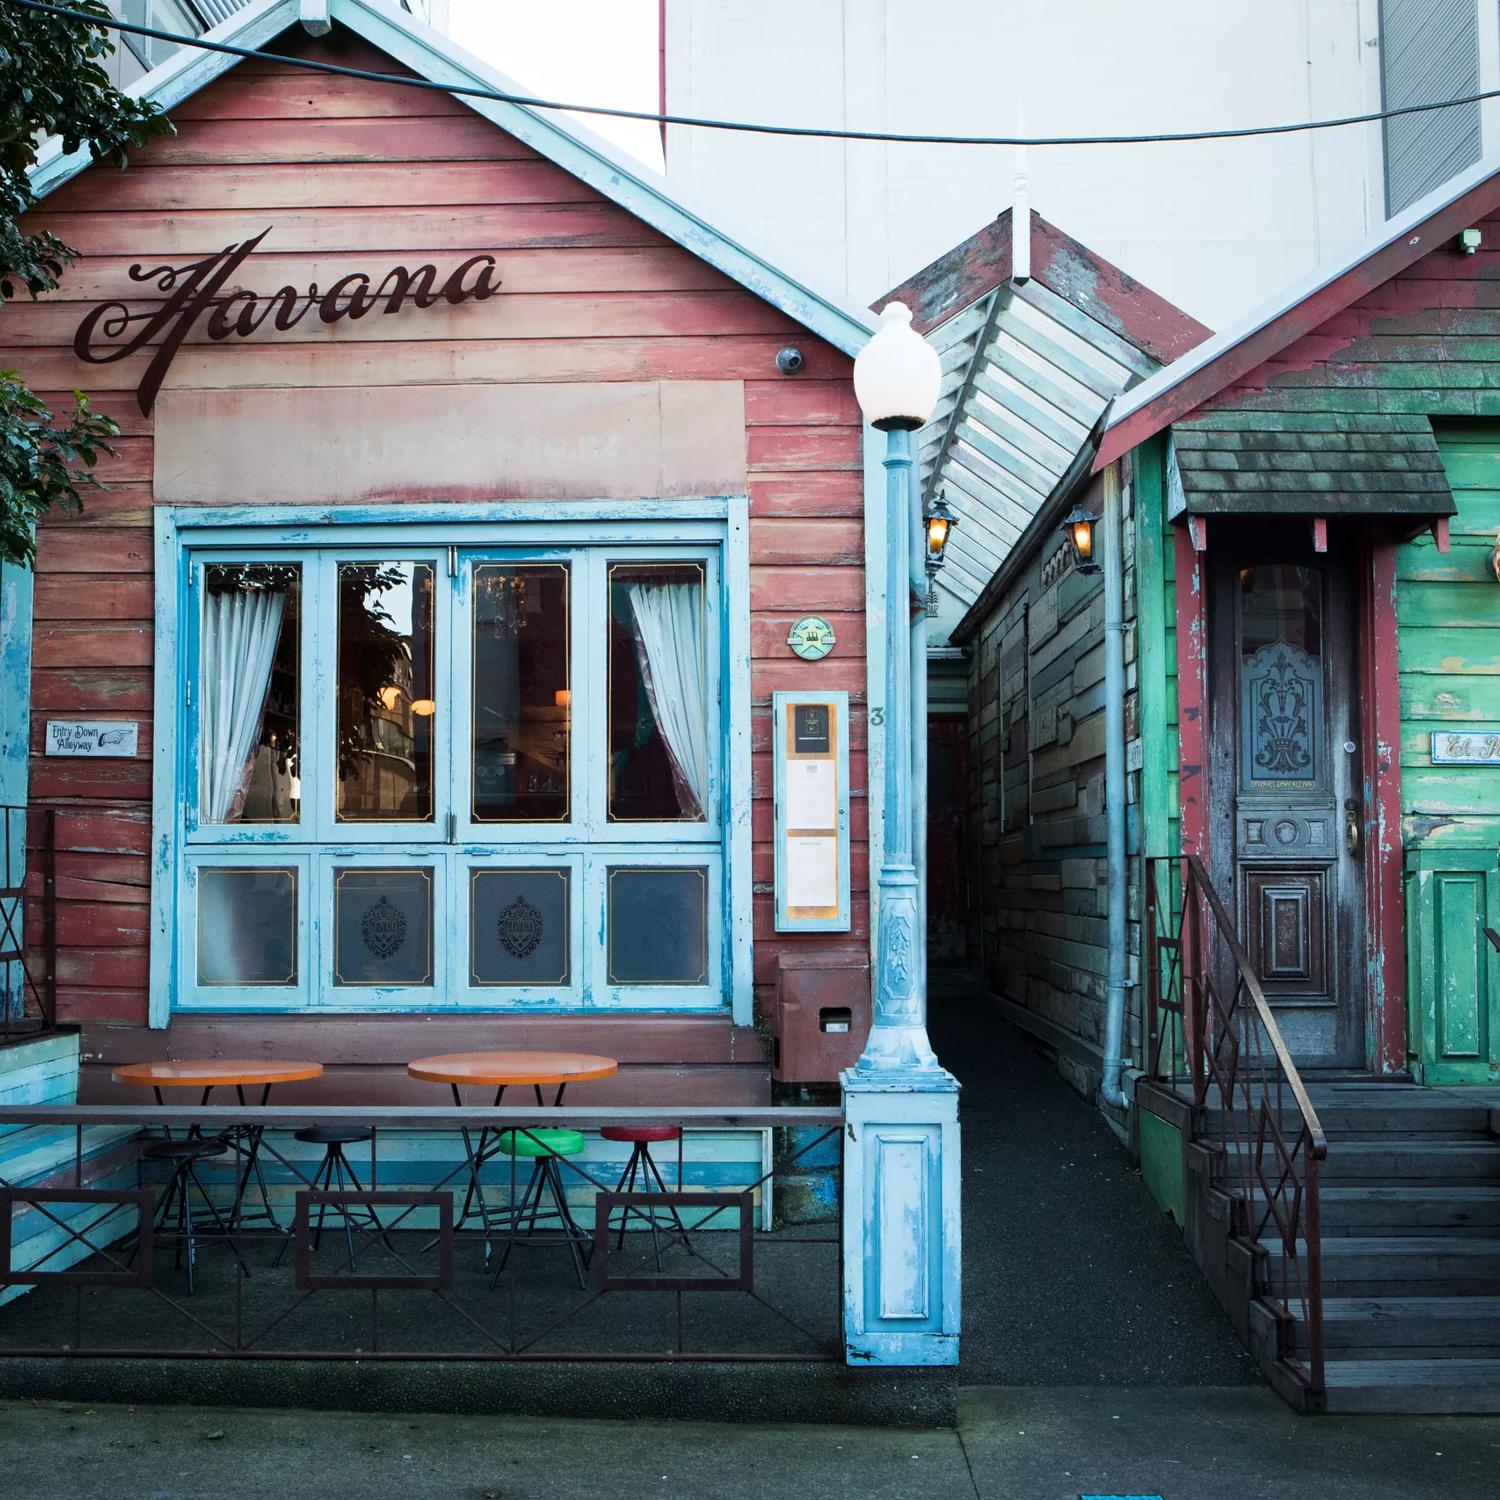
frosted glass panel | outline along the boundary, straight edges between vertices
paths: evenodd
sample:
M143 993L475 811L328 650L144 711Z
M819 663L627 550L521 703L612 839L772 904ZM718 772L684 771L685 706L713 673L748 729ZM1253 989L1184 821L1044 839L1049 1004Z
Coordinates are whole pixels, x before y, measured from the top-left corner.
M567 987L569 982L570 871L554 869L474 870L471 875L471 979L474 984L505 986L530 985Z
M201 867L198 871L197 983L201 986L261 986L292 987L297 984L296 923L297 871L289 868L250 868L238 867Z
M428 867L395 869L341 868L334 875L334 984L339 985L397 985L430 986L433 979L433 871Z
M609 980L611 984L694 985L707 983L707 870L700 868L617 868L610 870L608 880L608 916Z

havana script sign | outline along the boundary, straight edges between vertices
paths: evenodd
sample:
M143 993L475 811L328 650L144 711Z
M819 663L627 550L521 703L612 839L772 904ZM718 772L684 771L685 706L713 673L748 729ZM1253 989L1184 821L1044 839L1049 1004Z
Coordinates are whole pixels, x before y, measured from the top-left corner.
M240 288L224 291L239 270L270 232L271 228L209 256L177 266L130 265L128 276L168 295L164 303L138 313L122 302L107 302L92 308L80 322L72 345L79 360L99 365L125 359L161 339L136 391L141 414L149 415L168 368L184 340L201 321L207 339L246 338L266 326L285 333L311 314L324 324L358 320L373 312L388 316L409 304L423 310L443 301L451 305L488 300L500 291L496 258L488 254L472 256L456 265L441 282L433 264L391 267L378 282L362 271L343 276L321 293L314 282L302 291L287 285L268 297Z

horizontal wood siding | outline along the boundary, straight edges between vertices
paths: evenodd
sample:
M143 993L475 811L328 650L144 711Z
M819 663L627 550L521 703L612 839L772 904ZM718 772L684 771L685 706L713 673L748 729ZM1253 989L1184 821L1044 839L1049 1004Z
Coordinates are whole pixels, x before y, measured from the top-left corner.
M1410 414L1432 419L1458 511L1450 523L1451 547L1442 553L1425 532L1397 547L1395 588L1399 695L1400 833L1405 882L1404 909L1388 919L1382 940L1405 949L1407 1036L1394 1067L1409 1059L1429 1083L1493 1081L1500 1069L1500 973L1475 916L1493 902L1478 873L1500 840L1500 795L1494 766L1433 765L1430 735L1440 728L1500 732L1500 653L1494 645L1500 621L1500 592L1490 564L1500 519L1500 245L1500 216L1478 223L1484 242L1477 254L1464 255L1451 238L1251 372L1201 409L1256 410L1275 417ZM1396 996L1400 985L1386 977L1385 993Z
M971 856L983 974L994 993L1032 1017L1041 1035L1052 1042L1059 1070L1087 1097L1095 1092L1100 1078L1108 955L1104 790L1103 590L1101 577L1078 574L1056 534L1044 537L1027 567L1006 589L974 640L970 671L970 823L976 833ZM1137 742L1133 518L1127 508L1126 738ZM1139 774L1131 772L1130 808L1139 804ZM1099 510L1098 481L1082 503Z
M432 260L441 268L468 254L497 253L504 293L484 304L434 308L209 344L195 336L173 361L167 390L405 386L459 384L718 380L743 383L751 523L756 981L768 986L781 948L818 946L820 938L772 935L770 697L780 687L848 688L851 698L855 942L868 936L861 433L849 358L451 99L350 80L317 79L273 65L247 63L176 111L178 132L137 155L126 174L96 167L57 191L33 217L84 252L54 297L7 307L0 363L17 367L55 403L79 385L123 425L118 455L100 465L110 492L88 496L82 516L49 518L38 540L34 746L46 716L127 718L141 724L141 759L131 763L33 758L33 806L59 810L59 1002L62 1018L137 1026L145 1019L147 870L150 794L153 422L137 413L132 394L150 355L89 367L71 353L72 334L88 304L120 296L129 265L178 263L273 226L244 279L259 292ZM784 645L790 621L808 610L828 615L839 637L834 655L819 665L799 665ZM298 46L344 63L390 71L391 59L339 36ZM776 373L775 353L789 342L803 350L807 366L793 381Z

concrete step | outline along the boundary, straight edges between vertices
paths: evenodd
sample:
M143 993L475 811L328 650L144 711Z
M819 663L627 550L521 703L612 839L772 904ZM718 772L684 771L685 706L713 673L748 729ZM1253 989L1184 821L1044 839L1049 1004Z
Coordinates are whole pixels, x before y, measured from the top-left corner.
M1371 1359L1500 1357L1500 1296L1457 1296L1358 1298L1324 1297L1323 1312L1325 1351L1329 1357ZM1296 1330L1299 1351L1306 1354L1306 1324L1298 1319Z
M1444 1296L1500 1295L1500 1237L1399 1235L1395 1236L1348 1236L1326 1236L1323 1243L1322 1274L1325 1297ZM1272 1288L1280 1286L1281 1247L1278 1243L1267 1241ZM1306 1243L1298 1242L1298 1257L1305 1268Z
M1424 1414L1500 1414L1500 1359L1470 1358L1437 1359L1411 1358L1407 1359L1377 1359L1329 1360L1325 1362L1326 1408L1329 1412Z
M1320 1188L1321 1219L1324 1241L1335 1235L1373 1236L1430 1235L1439 1230L1445 1235L1500 1236L1500 1187L1459 1185L1423 1186L1406 1185L1390 1186L1363 1185Z
M1421 1136L1415 1138L1332 1140L1327 1158L1319 1164L1319 1183L1330 1186L1369 1182L1436 1186L1446 1183L1500 1184L1500 1142L1483 1139L1451 1140L1439 1137ZM1232 1173L1241 1155L1255 1159L1254 1148L1238 1147L1227 1152ZM1261 1158L1268 1171L1275 1172L1277 1158L1269 1149Z

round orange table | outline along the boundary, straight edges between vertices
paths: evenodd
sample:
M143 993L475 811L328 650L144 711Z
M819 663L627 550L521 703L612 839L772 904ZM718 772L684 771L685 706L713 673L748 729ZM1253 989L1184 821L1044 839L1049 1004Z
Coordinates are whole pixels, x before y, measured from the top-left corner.
M153 1088L158 1104L162 1103L162 1088L197 1087L203 1090L200 1103L207 1105L213 1087L235 1086L239 1103L245 1103L244 1090L246 1086L262 1088L261 1105L267 1102L273 1084L315 1079L324 1073L324 1065L316 1062L292 1060L213 1059L202 1061L159 1061L124 1065L114 1070L112 1076L116 1082Z
M612 1076L618 1072L618 1061L609 1057L579 1053L516 1050L446 1054L416 1059L407 1065L411 1077L450 1085L455 1104L462 1108L461 1085L495 1086L494 1105L500 1105L506 1086L532 1086L538 1105L545 1104L542 1085L557 1085L552 1105L560 1105L568 1083ZM501 1153L503 1133L499 1127L482 1126L476 1145L467 1126L461 1127L470 1181L453 1231L462 1230L473 1219L480 1224L486 1266L491 1256L491 1232L507 1225L514 1243L520 1212L514 1206L504 1209L492 1208L486 1200L479 1173L486 1162ZM569 1242L585 1237L568 1212L565 1200L559 1196L559 1210Z
M533 1086L538 1104L544 1104L542 1085L557 1085L553 1105L560 1104L568 1083L609 1077L619 1072L617 1059L581 1053L516 1050L446 1054L417 1059L408 1064L408 1073L416 1079L450 1084L456 1104L462 1105L460 1086L478 1084L496 1087L495 1104L500 1104L506 1086Z
M272 1085L318 1078L325 1072L322 1063L298 1060L216 1059L201 1061L160 1061L123 1065L111 1073L115 1082L152 1088L158 1105L163 1104L162 1088L202 1088L200 1104L206 1105L214 1087L234 1087L239 1104L245 1105L245 1087L261 1087L260 1106L267 1104ZM279 1233L286 1232L275 1216L259 1161L264 1126L246 1122L225 1132L224 1140L244 1162L229 1219L230 1232L239 1228L246 1218L262 1217ZM244 1197L252 1175L258 1186L262 1208L245 1213ZM188 1129L188 1139L202 1136L201 1126L194 1122ZM171 1138L169 1126L164 1133Z

